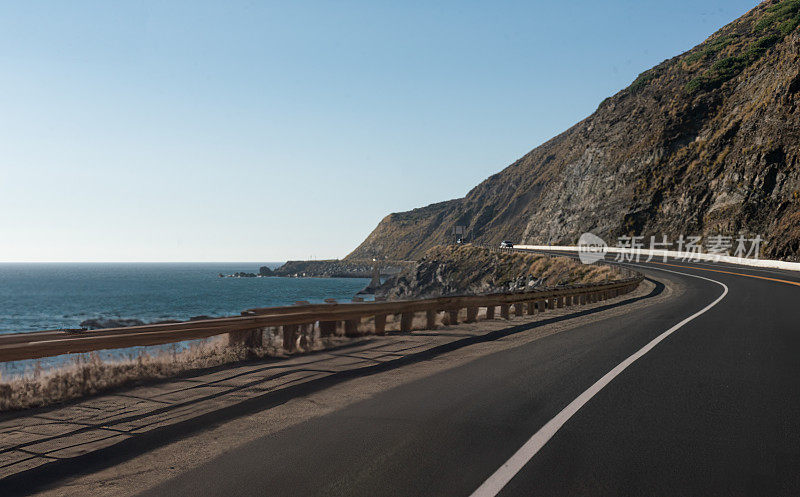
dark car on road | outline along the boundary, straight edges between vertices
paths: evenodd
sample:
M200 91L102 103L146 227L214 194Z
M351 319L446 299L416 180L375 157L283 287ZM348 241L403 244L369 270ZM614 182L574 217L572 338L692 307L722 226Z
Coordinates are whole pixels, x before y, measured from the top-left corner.
M501 242L500 247L503 248L513 248L514 246L514 245L511 241L507 241L505 240Z

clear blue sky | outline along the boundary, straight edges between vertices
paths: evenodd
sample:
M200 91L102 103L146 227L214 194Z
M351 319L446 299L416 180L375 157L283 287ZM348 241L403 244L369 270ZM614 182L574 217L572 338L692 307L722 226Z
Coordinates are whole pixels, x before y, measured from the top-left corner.
M342 257L357 245L386 214L460 196L531 149L593 112L601 100L628 85L641 71L690 48L758 3L752 0L452 2L372 2L312 2L146 2L17 1L0 5L0 261L279 261L291 258Z

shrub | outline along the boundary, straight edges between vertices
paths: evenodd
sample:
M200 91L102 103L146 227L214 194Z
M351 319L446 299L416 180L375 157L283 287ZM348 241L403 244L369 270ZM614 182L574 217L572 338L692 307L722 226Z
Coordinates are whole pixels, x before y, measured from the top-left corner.
M637 93L645 88L652 80L656 78L658 74L655 69L651 69L640 74L629 87L629 91L632 93Z

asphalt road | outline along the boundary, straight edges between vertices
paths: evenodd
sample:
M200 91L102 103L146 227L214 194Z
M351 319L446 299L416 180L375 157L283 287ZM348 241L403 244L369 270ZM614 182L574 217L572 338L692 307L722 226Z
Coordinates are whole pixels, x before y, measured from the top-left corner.
M800 495L800 286L781 281L800 283L800 275L784 271L746 268L725 264L671 262L667 265L650 263L638 268L650 278L683 284L685 293L640 311L586 325L489 356L378 395L344 409L247 444L155 488L145 494L161 496L320 495L468 496L480 488L483 495L770 495ZM662 340L621 371L619 366L660 336ZM598 390L596 382L617 368L618 373ZM558 421L556 430L542 443L542 433ZM577 411L567 413L580 397L585 401ZM519 457L500 470L516 453Z

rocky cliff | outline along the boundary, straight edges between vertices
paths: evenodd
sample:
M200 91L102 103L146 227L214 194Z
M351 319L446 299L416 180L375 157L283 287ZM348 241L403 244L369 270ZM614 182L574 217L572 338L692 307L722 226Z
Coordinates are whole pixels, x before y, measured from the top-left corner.
M553 288L566 285L596 283L616 280L624 276L620 271L605 265L584 265L568 257L552 257L539 254L516 252L494 252L487 249L470 245L434 246L414 265L384 282L375 292L376 296L384 297L390 300L506 292L531 288Z
M370 258L376 255L397 259L418 259L429 247L449 241L453 225L467 225L472 240L494 244L506 238L519 243L574 244L581 233L591 231L612 242L621 235L713 235L762 234L767 240L761 256L797 260L800 256L800 109L800 0L770 0L762 3L696 47L641 74L629 87L602 102L595 113L489 178L461 198L387 216L348 258Z

